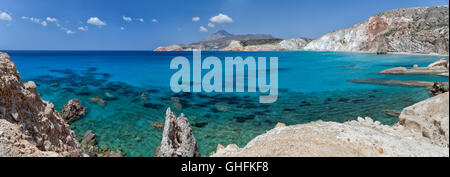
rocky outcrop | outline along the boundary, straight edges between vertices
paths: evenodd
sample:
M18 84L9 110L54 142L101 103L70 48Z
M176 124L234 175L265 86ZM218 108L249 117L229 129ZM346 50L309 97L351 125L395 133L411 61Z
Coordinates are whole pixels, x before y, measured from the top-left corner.
M303 48L311 40L306 38L292 38L294 39L284 40L261 40L243 41L239 41L235 40L231 41L229 45L222 49L219 50L224 51L284 51L303 50ZM252 42L254 41L264 41L262 42Z
M182 114L178 117L176 117L169 107L166 112L166 116L165 121L161 143L156 150L154 154L155 157L198 157L199 155L197 144L187 118Z
M435 82L431 88L429 90L431 94L435 96L449 91L449 83L447 82Z
M184 49L184 48L178 45L172 45L168 46L161 46L155 49L154 51L183 51Z
M397 80L390 80L374 78L363 78L359 79L349 79L348 81L350 82L364 84L368 84L387 85L396 85L400 86L417 87L432 87L434 84L434 82L426 81L421 81L411 80L407 81Z
M288 126L280 126L273 129L264 134L258 136L252 140L244 147L240 148L236 145L229 145L225 148L221 148L211 157L314 157L377 157L384 156L388 157L407 156L423 156L427 157L432 156L449 156L448 148L442 147L429 143L427 139L416 133L410 131L401 126L393 126L381 125L380 123L369 118L359 118L356 120L344 123L315 121L311 123Z
M438 7L425 7L398 9L387 11L372 17L365 21L350 28L340 30L330 33L310 42L305 48L305 50L340 51L359 52L359 51L379 53L394 52L417 53L428 54L433 53L449 55L449 10L448 6L440 6Z
M444 59L440 59L440 60L435 62L431 64L426 67L419 67L418 65L414 65L412 68L408 69L405 67L397 67L384 70L378 73L383 74L415 74L413 75L420 74L437 75L442 76L446 76L448 77L449 70L448 65L448 61Z
M404 109L401 113L399 117L399 124L413 131L421 134L425 137L430 139L432 143L441 146L449 148L449 92L447 92L428 99L415 104Z
M96 136L92 130L87 130L89 131L86 131L81 142L81 144L83 147L87 147L92 146L97 144L96 137Z
M84 152L75 137L74 132L70 130L69 126L54 108L53 104L41 99L40 95L36 91L36 84L31 81L23 83L14 63L13 63L8 55L4 53L0 53L0 125L2 134L0 136L0 156L71 156L75 157L84 156Z
M73 121L78 119L84 115L86 111L86 107L82 106L80 101L79 100L75 98L68 101L64 106L60 113L61 117L68 123L70 123Z

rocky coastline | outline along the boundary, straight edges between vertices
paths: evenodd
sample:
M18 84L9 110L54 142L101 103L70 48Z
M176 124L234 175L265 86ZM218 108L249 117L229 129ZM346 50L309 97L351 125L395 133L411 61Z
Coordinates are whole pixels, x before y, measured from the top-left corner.
M210 156L215 157L270 156L356 156L362 157L385 156L393 157L398 156L449 156L449 102L448 83L427 83L431 93L436 96L405 108L398 114L398 123L392 126L384 125L367 117L343 123L318 121L305 124L292 125L288 126L282 123L278 123L275 128L255 138L242 148L232 144L225 147L219 144L216 152ZM36 91L36 84L31 81L22 83L20 75L10 57L4 53L0 53L0 152L0 156L55 157L120 157L125 156L120 149L114 151L106 147L98 147L95 132L87 131L79 143L68 124L82 117L87 110L77 99L68 100L61 112L55 110L53 104L43 100ZM154 157L198 157L199 153L192 129L186 116L182 114L177 117L169 108L166 112L166 120L157 127L162 127L163 133L160 145L154 153ZM429 69L446 68L448 73L448 63L439 61L425 67Z
M324 35L314 40L306 38L280 39L274 38L270 35L234 35L222 30L215 33L209 37L196 43L176 45L158 47L155 51L190 51L194 49L221 51L297 51L301 50L314 51L366 52L372 53L383 54L389 53L443 55L449 55L449 6L435 6L433 7L424 7L397 9L384 12L371 17L367 20L350 28L338 30Z

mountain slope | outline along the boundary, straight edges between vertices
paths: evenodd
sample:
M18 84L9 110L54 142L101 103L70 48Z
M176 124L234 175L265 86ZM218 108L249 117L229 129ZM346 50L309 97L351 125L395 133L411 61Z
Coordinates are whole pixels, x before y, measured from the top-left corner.
M427 54L431 53L446 54L450 53L448 45L449 41L449 10L448 6L441 6L437 7L425 7L401 9L392 10L378 14L365 21L350 28L339 30L325 35L309 43L304 50L342 51L348 51L355 52L359 51L383 53L391 52L423 53Z

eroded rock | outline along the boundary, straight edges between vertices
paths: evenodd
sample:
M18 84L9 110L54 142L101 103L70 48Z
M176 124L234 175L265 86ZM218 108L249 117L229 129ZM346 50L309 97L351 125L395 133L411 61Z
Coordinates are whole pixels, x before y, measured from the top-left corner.
M154 154L155 157L198 157L199 155L197 144L187 118L182 114L178 117L176 117L169 107L166 112L166 116L165 121L161 143L157 149Z
M68 101L64 106L60 113L61 113L61 117L68 123L70 123L78 119L84 115L86 111L86 107L82 106L80 101L79 100L75 98Z
M447 82L435 82L431 88L429 90L431 94L435 96L449 91L449 83Z
M78 142L77 142L73 131L71 131L69 126L54 108L53 104L42 100L36 90L36 84L33 82L27 82L23 83L15 65L7 54L0 52L0 111L1 115L0 120L1 127L10 127L1 130L3 134L14 135L15 138L8 141L0 141L0 156L66 156L79 157L85 155L83 150ZM19 146L11 146L15 144L22 144ZM8 149L3 152L2 148Z
M415 104L404 109L399 117L399 124L409 129L421 133L425 137L426 137L434 144L445 147L449 147L449 92L446 92Z

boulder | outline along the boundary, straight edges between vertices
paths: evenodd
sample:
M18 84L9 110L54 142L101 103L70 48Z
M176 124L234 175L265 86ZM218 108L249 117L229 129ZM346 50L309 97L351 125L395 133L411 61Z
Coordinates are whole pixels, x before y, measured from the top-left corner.
M445 147L449 147L449 92L446 92L415 104L406 108L404 108L399 117L399 124L415 132L420 132L423 136L427 138L434 144Z
M96 136L92 130L87 130L89 131L86 131L81 142L81 145L84 147L89 147L94 145L98 142L96 140Z
M182 114L178 117L176 117L169 107L166 112L166 116L165 121L161 143L154 153L154 157L198 157L199 155L197 144L187 118Z
M449 91L449 83L447 82L435 82L431 88L429 90L431 94L435 96Z
M78 119L84 115L86 111L86 107L82 106L80 101L79 100L75 98L68 101L64 106L60 113L62 118L68 123L70 123Z

